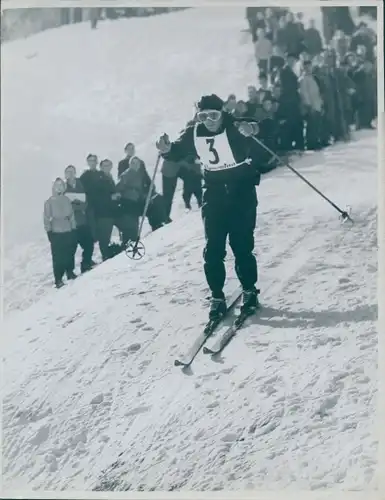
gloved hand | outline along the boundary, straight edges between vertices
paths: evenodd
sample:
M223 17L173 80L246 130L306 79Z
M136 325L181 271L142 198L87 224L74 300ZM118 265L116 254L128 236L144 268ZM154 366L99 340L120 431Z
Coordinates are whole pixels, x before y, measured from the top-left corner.
M236 122L236 125L238 129L241 134L247 137L254 135L256 135L259 131L259 129L256 123L251 123L244 121L240 121L242 122Z
M171 149L171 144L169 138L170 137L166 134L163 134L156 143L156 146L159 152L162 154L168 153Z

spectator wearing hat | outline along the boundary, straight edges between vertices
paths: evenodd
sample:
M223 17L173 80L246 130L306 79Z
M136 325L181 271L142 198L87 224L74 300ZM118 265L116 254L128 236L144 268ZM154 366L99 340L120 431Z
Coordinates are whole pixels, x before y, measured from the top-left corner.
M294 68L297 62L296 54L288 53L286 59L286 63L280 73L279 78L281 89L280 107L284 122L282 132L283 147L285 151L291 151L295 149L299 151L304 151L303 122L301 112L298 78L294 71Z

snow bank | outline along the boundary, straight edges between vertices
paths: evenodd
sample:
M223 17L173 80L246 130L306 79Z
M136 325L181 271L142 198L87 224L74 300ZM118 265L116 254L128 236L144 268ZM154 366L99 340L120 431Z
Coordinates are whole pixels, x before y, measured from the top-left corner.
M190 378L173 366L173 359L193 342L207 315L206 292L201 262L203 235L199 213L192 213L146 239L147 258L134 263L121 255L58 292L50 294L25 311L12 315L5 324L6 339L3 395L4 489L108 489L155 490L270 489L368 488L374 484L377 444L374 428L377 377L376 214L377 139L375 132L357 134L357 141L303 157L297 164L298 169L337 203L352 206L356 225L341 225L336 212L290 172L280 168L264 179L259 189L260 204L256 236L256 250L260 264L261 314L246 325L225 351L220 364L201 354L196 360ZM237 285L229 258L229 294Z

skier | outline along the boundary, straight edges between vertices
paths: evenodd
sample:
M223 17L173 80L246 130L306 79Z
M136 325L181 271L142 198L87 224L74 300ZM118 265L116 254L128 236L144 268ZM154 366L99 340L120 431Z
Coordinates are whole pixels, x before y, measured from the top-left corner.
M222 317L227 312L227 307L223 289L226 277L224 261L226 253L226 245L227 235L235 258L235 269L243 291L242 311L251 313L258 307L257 272L257 262L253 254L257 199L255 186L260 184L259 159L263 156L257 144L249 137L258 133L258 123L248 121L236 122L233 116L223 110L225 103L216 94L202 96L197 105L197 122L187 127L176 141L171 143L167 134L163 134L156 143L157 148L164 159L175 161L191 156L199 159L203 168L204 188L202 212L206 241L204 252L204 272L212 295L209 319L214 320Z

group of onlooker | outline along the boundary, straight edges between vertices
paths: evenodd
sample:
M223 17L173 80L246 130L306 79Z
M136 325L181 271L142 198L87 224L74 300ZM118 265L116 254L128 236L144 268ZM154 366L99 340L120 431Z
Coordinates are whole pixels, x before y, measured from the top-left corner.
M372 129L377 112L376 36L363 22L350 37L338 29L327 47L323 46L322 38L313 21L305 29L300 12L296 15L283 9L261 8L247 8L247 15L259 70L258 85L248 86L248 100L237 100L236 95L230 95L225 103L224 110L238 118L252 118L259 123L259 137L267 147L280 156L307 150L318 150L340 140L349 141L351 129ZM68 165L64 172L64 180L58 177L54 182L52 195L46 202L44 208L44 224L51 246L55 285L62 288L64 274L69 279L75 279L75 255L78 245L83 250L80 268L82 274L96 266L93 258L95 242L98 242L103 262L124 250L128 242L138 240L140 221L148 198L147 220L153 231L171 222L171 210L178 179L183 181L183 199L186 209L191 210L191 201L194 196L198 207L202 206L202 176L199 160L189 156L178 163L163 159L162 169L162 195L157 192L144 163L136 154L134 143L125 145L125 158L118 163L116 182L112 173L114 164L107 158L99 162L95 153L87 156L88 169L78 177L74 165ZM268 152L266 157L261 159L261 167L266 173L278 164ZM110 242L114 226L119 230L120 244Z
M237 117L254 117L260 124L260 138L273 150L283 154L293 151L316 150L327 146L336 141L349 139L351 129L371 129L377 114L377 94L376 35L362 21L353 35L349 36L337 29L328 46L324 46L321 35L317 29L314 20L310 20L308 28L303 25L303 15L267 8L251 12L249 7L247 14L259 72L259 86L248 86L248 101L238 100L230 94L225 107Z
M75 254L79 245L82 250L82 258L80 266L81 273L89 271L96 265L93 259L95 242L98 242L101 256L103 261L113 257L125 249L128 242L135 242L139 236L140 219L144 212L148 198L148 207L145 215L153 232L171 221L170 214L178 177L184 181L183 198L186 209L191 209L191 198L195 195L198 206L201 206L202 188L200 166L194 161L188 159L178 164L164 161L162 166L163 188L163 196L157 192L144 163L136 154L134 143L128 143L125 147L125 158L119 162L117 170L117 183L112 173L113 163L107 158L99 162L96 154L89 154L86 159L89 168L78 177L75 166L69 164L64 171L64 179L58 177L53 184L52 195L44 204L44 228L47 233L51 247L55 284L58 289L64 285L63 278L65 274L69 280L75 279ZM120 243L110 243L114 226L118 229L120 236Z

